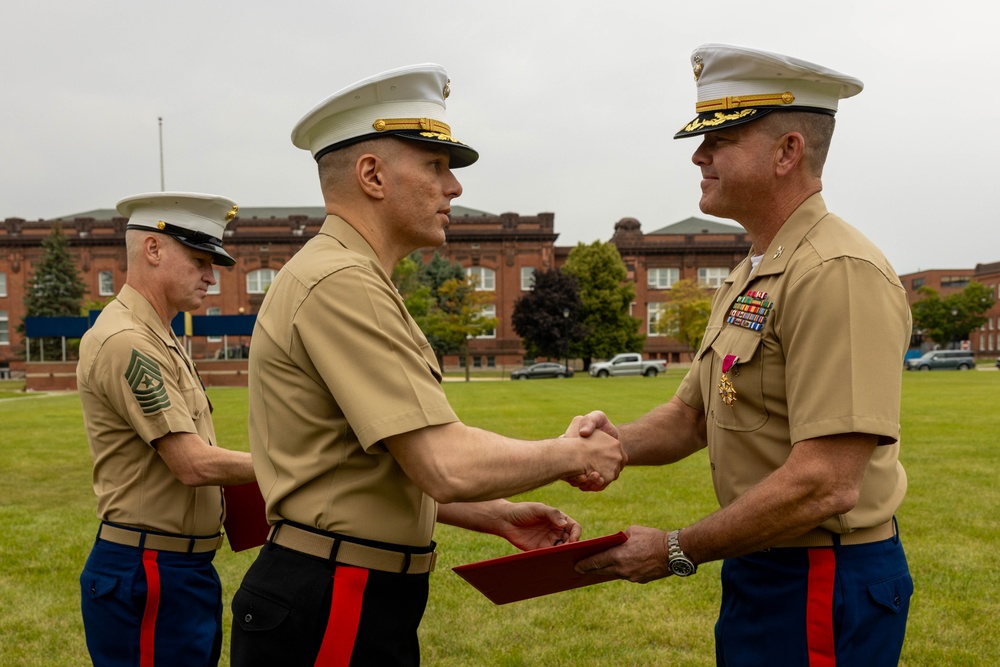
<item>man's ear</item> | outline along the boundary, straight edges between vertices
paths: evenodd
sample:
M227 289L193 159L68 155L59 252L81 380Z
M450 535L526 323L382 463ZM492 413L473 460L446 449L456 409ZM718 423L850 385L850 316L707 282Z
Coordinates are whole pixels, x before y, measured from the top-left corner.
M144 254L150 264L156 266L162 261L164 247L157 235L153 234L148 234L143 240L143 248Z
M373 154L367 153L359 157L355 165L355 172L356 178L363 192L374 199L385 199L385 165L379 157Z
M775 151L775 171L777 176L786 176L794 171L803 160L805 152L805 140L802 134L795 132L790 132L781 137Z

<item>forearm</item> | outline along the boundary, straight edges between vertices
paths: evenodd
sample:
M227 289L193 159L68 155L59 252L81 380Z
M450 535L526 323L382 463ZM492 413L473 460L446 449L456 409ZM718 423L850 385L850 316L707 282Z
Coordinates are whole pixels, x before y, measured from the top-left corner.
M198 481L191 486L220 486L247 483L255 480L255 476L250 453L241 452L212 447L209 452L200 462L198 468Z
M867 463L875 446L875 437L846 434L797 444L787 463L744 493L731 504L685 529L681 541L682 548L697 562L735 557L768 548L804 534L832 517L851 511L856 502Z
M181 482L188 486L219 486L249 482L255 479L250 453L228 450L211 446L194 433L171 433L156 440L153 444L162 458Z
M497 534L498 530L497 517L504 508L512 503L504 499L497 499L480 502L458 502L439 505L437 518L438 522L466 529L484 533Z
M624 424L618 427L619 437L628 456L628 465L665 465L681 460L706 446L704 415L688 406L675 396L668 402L657 407L636 421Z
M616 441L606 434L589 438L572 437L533 441L517 440L455 422L450 424L425 428L385 439L386 445L414 483L441 503L468 502L497 499L522 493L561 479L598 470L609 484L620 471L621 450Z

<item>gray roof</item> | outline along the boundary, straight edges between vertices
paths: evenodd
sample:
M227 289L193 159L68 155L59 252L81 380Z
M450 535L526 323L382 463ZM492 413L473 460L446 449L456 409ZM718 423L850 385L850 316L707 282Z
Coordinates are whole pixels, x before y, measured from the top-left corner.
M716 234L723 234L744 233L745 230L741 227L737 226L694 217L691 217L654 231L646 233L647 236L652 235L703 234L701 233Z
M326 216L324 207L254 207L248 206L239 208L239 217L245 219L255 218L260 219L285 218L304 215L310 218L322 218ZM60 216L53 220L71 220L79 218L91 218L95 220L110 220L116 217L120 217L115 209L97 209L95 210ZM452 216L483 216L492 214L470 208L456 205L452 207Z

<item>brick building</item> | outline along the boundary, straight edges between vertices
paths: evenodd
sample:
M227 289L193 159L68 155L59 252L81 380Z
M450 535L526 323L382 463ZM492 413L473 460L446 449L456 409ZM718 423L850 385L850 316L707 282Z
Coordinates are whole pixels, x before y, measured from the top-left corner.
M901 275L900 279L906 291L911 305L922 297L917 290L924 286L932 287L942 297L961 291L973 280L991 289L995 299L995 303L986 314L987 322L978 330L971 333L969 339L970 348L979 356L990 356L1000 353L1000 262L977 264L973 269L938 269L922 271ZM922 343L917 339L915 343Z

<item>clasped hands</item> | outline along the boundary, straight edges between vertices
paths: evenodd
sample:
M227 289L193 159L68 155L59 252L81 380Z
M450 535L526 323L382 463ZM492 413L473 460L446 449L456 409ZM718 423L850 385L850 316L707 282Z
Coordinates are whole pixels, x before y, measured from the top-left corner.
M564 480L571 485L583 491L600 491L606 488L617 478L622 468L627 464L628 458L620 442L619 432L603 412L594 410L586 415L575 417L562 437L577 437L588 439L594 436L594 444L607 439L604 435L610 436L614 440L620 455L620 464L614 468L610 475L605 475L596 467L588 472L569 477Z

